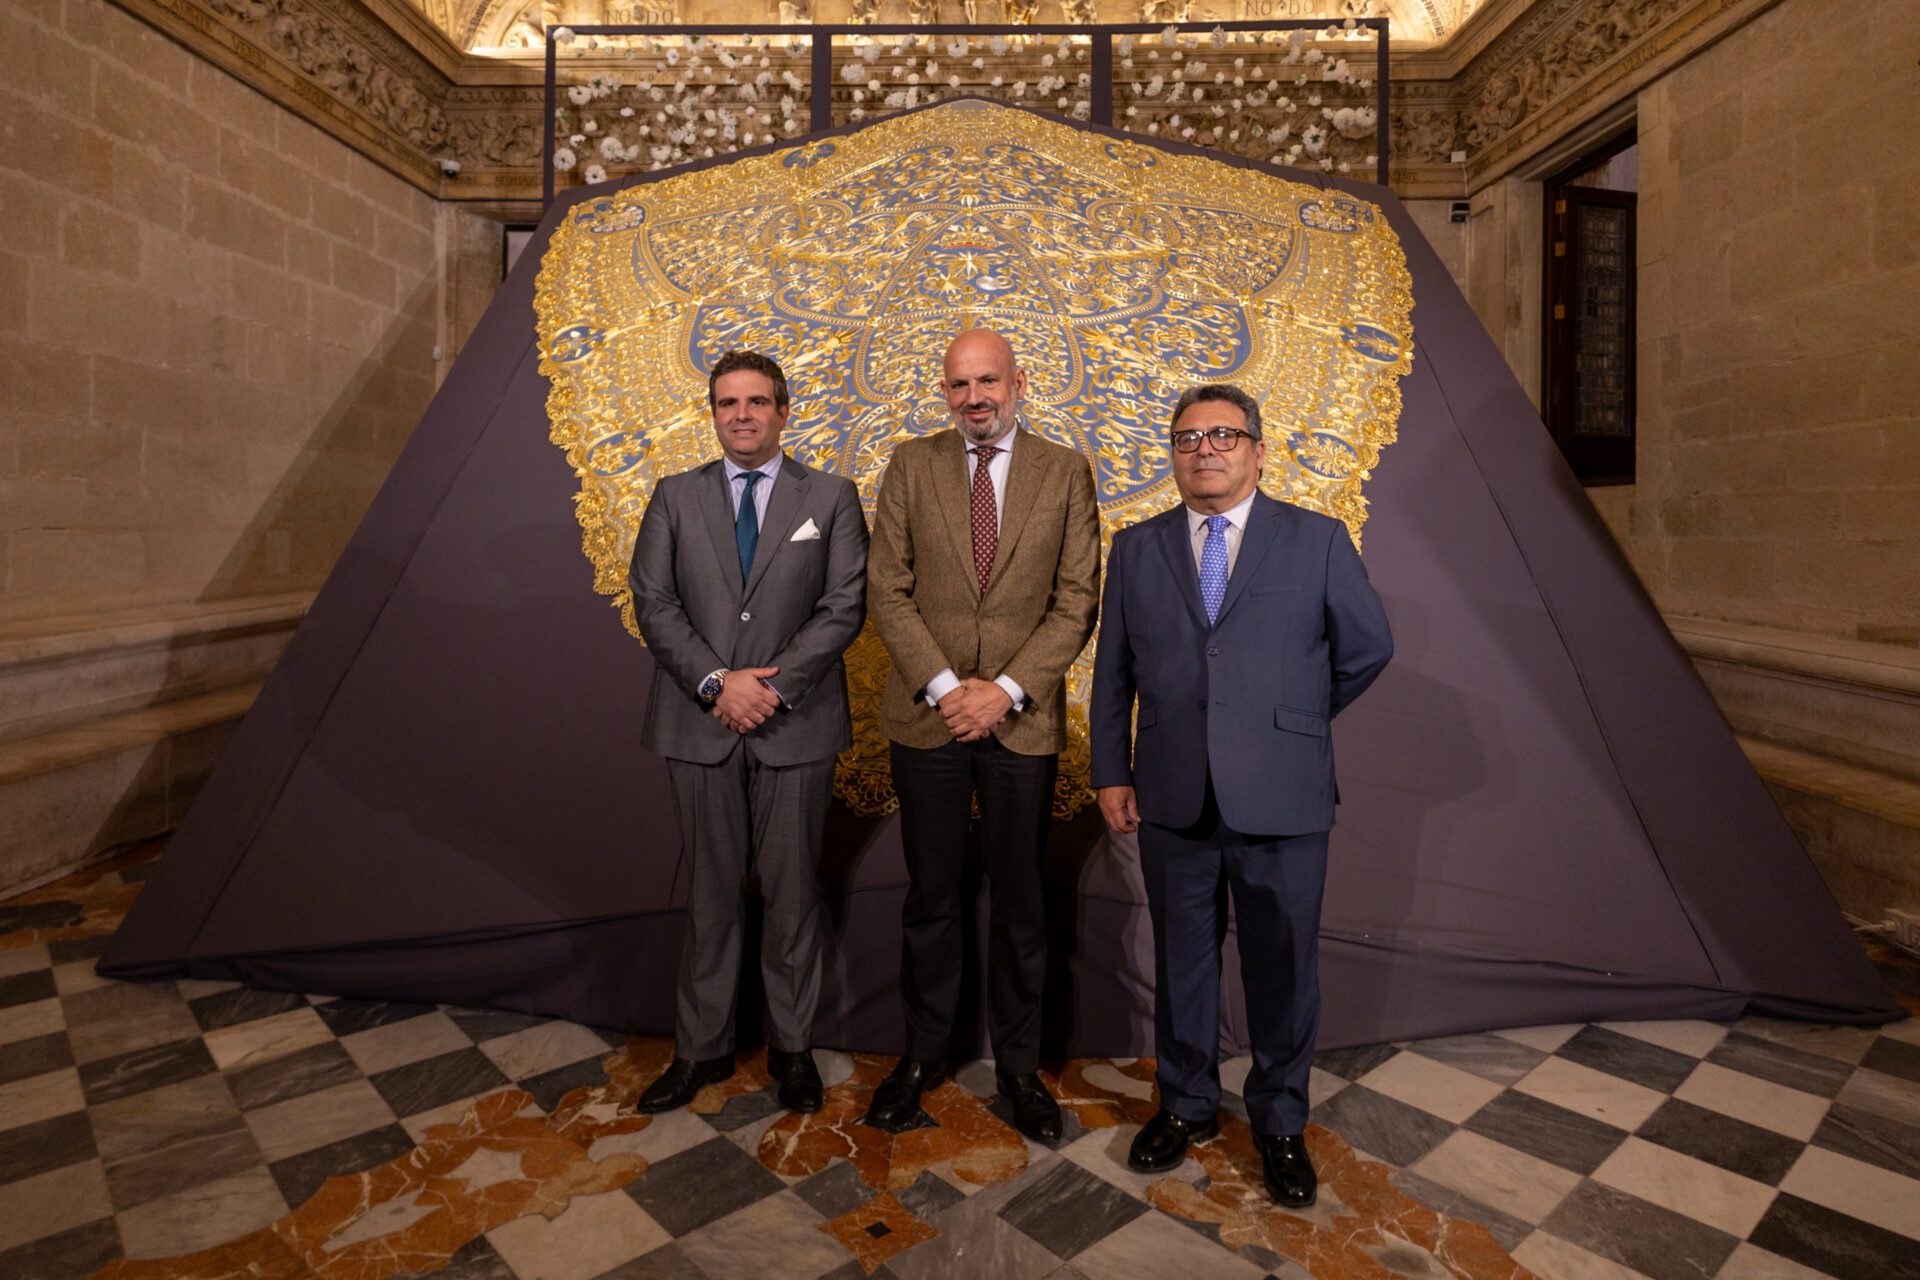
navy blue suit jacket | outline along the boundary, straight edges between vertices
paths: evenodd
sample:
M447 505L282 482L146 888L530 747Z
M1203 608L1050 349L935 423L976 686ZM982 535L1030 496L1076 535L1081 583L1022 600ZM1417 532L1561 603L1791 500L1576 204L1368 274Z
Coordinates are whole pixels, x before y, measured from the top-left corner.
M1106 573L1090 711L1093 786L1132 785L1142 819L1162 827L1185 828L1199 819L1209 770L1223 822L1242 834L1294 835L1331 829L1337 795L1329 721L1371 684L1392 656L1392 640L1385 613L1343 523L1256 493L1219 617L1210 629L1202 605L1186 510L1182 505L1114 535Z

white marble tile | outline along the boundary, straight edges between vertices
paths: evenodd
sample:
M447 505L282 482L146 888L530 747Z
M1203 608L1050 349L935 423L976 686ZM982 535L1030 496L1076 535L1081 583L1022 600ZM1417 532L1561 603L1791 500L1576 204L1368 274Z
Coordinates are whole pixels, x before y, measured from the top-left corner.
M1350 1082L1344 1078L1317 1068L1311 1068L1309 1079L1309 1104L1310 1108L1323 1104L1348 1086Z
M1542 1230L1536 1230L1513 1251L1513 1259L1544 1280L1648 1280L1642 1273L1600 1256Z
M1748 1243L1741 1243L1730 1256L1717 1274L1716 1280L1827 1280L1826 1273L1817 1271Z
M1375 1091L1456 1123L1462 1123L1503 1091L1500 1084L1426 1057L1412 1050L1400 1053L1361 1077L1359 1083Z
M368 1081L358 1080L245 1113L245 1118L263 1154L270 1163L393 1123L395 1118L390 1108Z
M429 1133L435 1127L445 1125L456 1125L474 1109L475 1098L462 1098L429 1110L402 1118L400 1122L404 1130L418 1143L427 1142Z
M1540 1026L1503 1029L1493 1032L1503 1037L1547 1053L1555 1051L1581 1029L1582 1024L1554 1024Z
M1749 1017L1735 1024L1737 1030L1749 1035L1825 1057L1857 1065L1880 1032L1877 1028L1853 1026L1833 1026L1782 1019Z
M1729 1028L1724 1024L1695 1020L1610 1021L1595 1025L1697 1058L1703 1058L1726 1037Z
M1781 1183L1781 1190L1900 1234L1920 1241L1920 1182L1835 1152L1809 1146Z
M196 1000L210 995L219 994L239 988L242 984L236 982L185 978L176 980L176 986L181 998L186 1001Z
M1412 1166L1414 1173L1462 1192L1481 1203L1529 1223L1538 1224L1582 1181L1578 1174L1464 1130L1456 1132Z
M430 1013L343 1036L339 1041L361 1070L369 1075L443 1054L472 1047L472 1039L441 1011Z
M311 1007L302 1007L279 1014L214 1030L203 1037L209 1052L221 1070L228 1071L271 1060L332 1039L331 1031Z
M1660 1092L1565 1059L1550 1056L1514 1086L1516 1090L1631 1132L1666 1101Z
M234 1240L274 1221L288 1212L284 1200L268 1169L260 1167L241 1174L207 1183L119 1214L117 1220L127 1258L161 1258L191 1252Z
M35 944L30 946L9 948L0 948L0 978L7 977L50 967L50 955L45 944Z
M1250 1055L1239 1055L1220 1060L1218 1067L1221 1087L1224 1092L1238 1095L1243 1094L1245 1081L1252 1068L1252 1060Z
M1591 1174L1596 1181L1708 1224L1743 1240L1752 1232L1776 1197L1774 1188L1653 1143L1631 1136Z
M1810 1139L1829 1106L1825 1099L1703 1061L1674 1093L1676 1098L1803 1141Z
M46 999L12 1006L0 1010L0 1046L49 1034L62 1030L66 1025L60 1000L56 996Z
M650 1163L656 1163L714 1138L717 1132L700 1116L684 1108L674 1110L654 1115L648 1125L634 1134L598 1140L590 1150L590 1158L597 1162L606 1154L617 1149L639 1154Z
M820 1229L824 1217L789 1190L768 1197L681 1237L677 1242L682 1253L713 1280L762 1280L775 1275L811 1280L850 1261L849 1251Z
M1111 1128L1090 1130L1060 1149L1060 1156L1131 1196L1144 1201L1149 1184L1167 1178L1174 1178L1191 1183L1206 1175L1204 1168L1191 1156L1173 1169L1162 1173L1140 1174L1126 1165L1128 1151L1140 1128L1130 1124Z
M113 979L100 976L96 971L97 960L89 958L54 967L53 973L56 990L64 996L109 985Z
M0 1116L5 1118L0 1128L11 1129L84 1109L85 1101L76 1068L68 1067L10 1082L0 1085Z
M101 1161L95 1158L0 1186L0 1252L109 1216L113 1209Z
M201 1031L186 1004L170 1000L138 1011L128 1016L89 1022L68 1028L68 1037L76 1062L86 1064L140 1049L199 1038Z
M535 1212L489 1230L487 1239L521 1280L588 1280L670 1241L671 1236L621 1190L573 1198L552 1221Z
M487 1041L479 1047L510 1079L521 1080L589 1058L604 1058L614 1053L597 1034L583 1026L563 1021L553 1021Z
M1888 1024L1878 1029L1880 1035L1899 1040L1906 1043L1920 1044L1920 1018L1909 1018L1902 1021Z
M1258 1280L1264 1271L1164 1214L1149 1211L1078 1254L1073 1259L1073 1268L1089 1280L1195 1280L1200 1276L1212 1280Z

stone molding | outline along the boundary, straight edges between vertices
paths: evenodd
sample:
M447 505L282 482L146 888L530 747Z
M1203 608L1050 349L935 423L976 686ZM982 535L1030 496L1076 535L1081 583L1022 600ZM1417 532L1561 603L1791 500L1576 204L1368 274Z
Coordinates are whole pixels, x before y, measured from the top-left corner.
M126 8L437 199L493 202L535 200L539 184L541 90L537 65L467 57L406 0L115 0ZM1467 196L1526 164L1779 0L1495 0L1475 13L1446 46L1395 56L1391 106L1394 186L1406 197ZM451 183L441 176L438 160L458 159L463 172ZM1450 159L1457 149L1469 153L1464 169Z

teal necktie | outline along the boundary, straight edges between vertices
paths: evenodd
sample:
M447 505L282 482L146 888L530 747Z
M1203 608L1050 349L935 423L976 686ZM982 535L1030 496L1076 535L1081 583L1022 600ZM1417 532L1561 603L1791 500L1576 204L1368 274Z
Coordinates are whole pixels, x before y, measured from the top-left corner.
M747 471L737 477L744 485L736 520L736 540L740 561L743 584L749 575L757 544L758 530L757 510L754 498L754 485L765 477L760 471Z

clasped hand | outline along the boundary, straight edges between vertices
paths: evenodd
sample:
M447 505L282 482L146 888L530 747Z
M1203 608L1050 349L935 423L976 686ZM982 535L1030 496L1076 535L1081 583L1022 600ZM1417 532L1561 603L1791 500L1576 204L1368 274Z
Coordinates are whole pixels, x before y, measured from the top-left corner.
M1012 699L998 683L969 677L941 699L938 708L949 731L958 742L969 743L984 738L992 729L1004 720L1012 708Z
M728 673L721 692L712 709L712 715L737 733L744 734L755 730L780 708L781 700L777 692L765 682L778 673L778 667L736 669Z

